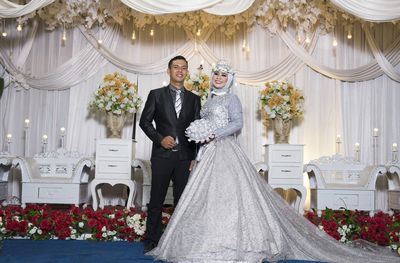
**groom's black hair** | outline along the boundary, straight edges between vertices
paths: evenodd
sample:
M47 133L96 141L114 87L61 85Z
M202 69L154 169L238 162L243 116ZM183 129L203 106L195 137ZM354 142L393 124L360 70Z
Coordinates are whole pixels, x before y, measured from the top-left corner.
M180 55L174 57L169 61L168 66L168 67L170 70L173 62L173 61L178 60L183 60L187 63L185 64L188 64L188 62L185 57L184 57Z

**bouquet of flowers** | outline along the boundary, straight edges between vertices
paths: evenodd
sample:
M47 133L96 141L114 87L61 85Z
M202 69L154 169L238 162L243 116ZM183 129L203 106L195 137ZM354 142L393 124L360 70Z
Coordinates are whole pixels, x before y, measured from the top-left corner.
M268 120L272 119L272 120L278 117L282 118L284 120L290 120L296 118L300 118L303 116L303 112L304 98L301 91L297 89L290 83L286 81L279 81L275 80L273 81L265 83L265 88L260 92L261 96L260 96L262 111L268 125Z
M126 76L120 73L116 72L114 73L105 75L103 79L103 83L100 85L99 89L95 91L90 102L89 106L92 108L111 113L118 115L129 113L135 113L140 107L142 103L142 99L138 95L138 89L137 84L132 83L128 80Z
M203 68L201 64L200 66L197 73L193 75L188 74L186 77L184 87L188 90L199 96L200 96L202 105L205 103L208 97L209 92L210 88L210 84L209 82L210 80L208 75L202 72Z

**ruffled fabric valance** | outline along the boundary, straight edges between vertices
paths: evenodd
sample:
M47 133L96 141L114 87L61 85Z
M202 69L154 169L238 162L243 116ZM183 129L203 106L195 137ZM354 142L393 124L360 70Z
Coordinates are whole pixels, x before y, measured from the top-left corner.
M332 0L333 4L351 14L368 21L379 22L385 22L392 21L400 19L400 0Z
M200 10L216 15L232 15L240 13L245 11L253 4L254 0L193 0L189 1L171 0L155 0L151 1L141 0L122 0L120 1L130 8L138 11L144 13L155 15L177 13L190 12Z
M24 5L19 5L7 0L0 0L0 18L11 18L20 17L26 15L46 6L54 2L54 0L33 0L28 3Z

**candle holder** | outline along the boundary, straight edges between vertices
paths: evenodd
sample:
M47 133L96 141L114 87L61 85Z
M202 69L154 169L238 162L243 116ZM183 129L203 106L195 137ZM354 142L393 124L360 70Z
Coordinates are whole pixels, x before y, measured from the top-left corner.
M359 163L360 159L360 145L361 144L357 143L355 145L355 157L356 161L358 161Z
M398 161L398 150L397 143L393 143L392 146L392 163L397 163Z
M341 139L340 135L337 135L336 140L336 154L339 155L340 153L340 149Z
M11 146L12 140L12 136L11 134L7 134L6 139L6 148L5 152L9 154L11 153Z
M43 135L42 140L42 153L46 153L47 151L48 138L47 135Z
M65 134L66 136L65 131L66 131L64 127L61 127L60 130L60 140L61 148L64 148L65 146Z
M379 161L378 160L378 135L374 133L373 138L373 163L374 165L378 165Z
M29 123L30 123L29 119L27 119L25 120L24 133L24 156L28 156L29 152L29 127L30 129Z
M392 163L397 163L398 161L398 151L396 150L397 151L392 151Z

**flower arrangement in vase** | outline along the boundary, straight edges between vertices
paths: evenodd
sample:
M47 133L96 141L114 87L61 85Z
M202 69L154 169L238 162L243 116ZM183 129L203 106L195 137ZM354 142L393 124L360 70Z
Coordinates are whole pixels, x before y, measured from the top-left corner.
M191 75L189 74L186 76L184 85L186 89L199 96L200 96L202 105L206 102L210 89L210 80L208 75L203 73L202 71L203 69L202 65L200 65L196 74Z
M265 82L265 88L260 92L261 110L267 126L269 125L269 120L273 120L275 135L275 143L288 143L291 124L291 120L303 117L303 112L304 98L301 91L297 89L290 83L286 81L281 81L275 80L270 82Z
M115 72L104 76L103 81L99 88L95 91L89 104L90 107L107 113L107 127L110 129L112 138L121 138L121 133L127 114L132 114L137 112L142 104L142 100L138 95L138 85L130 82L125 75Z

